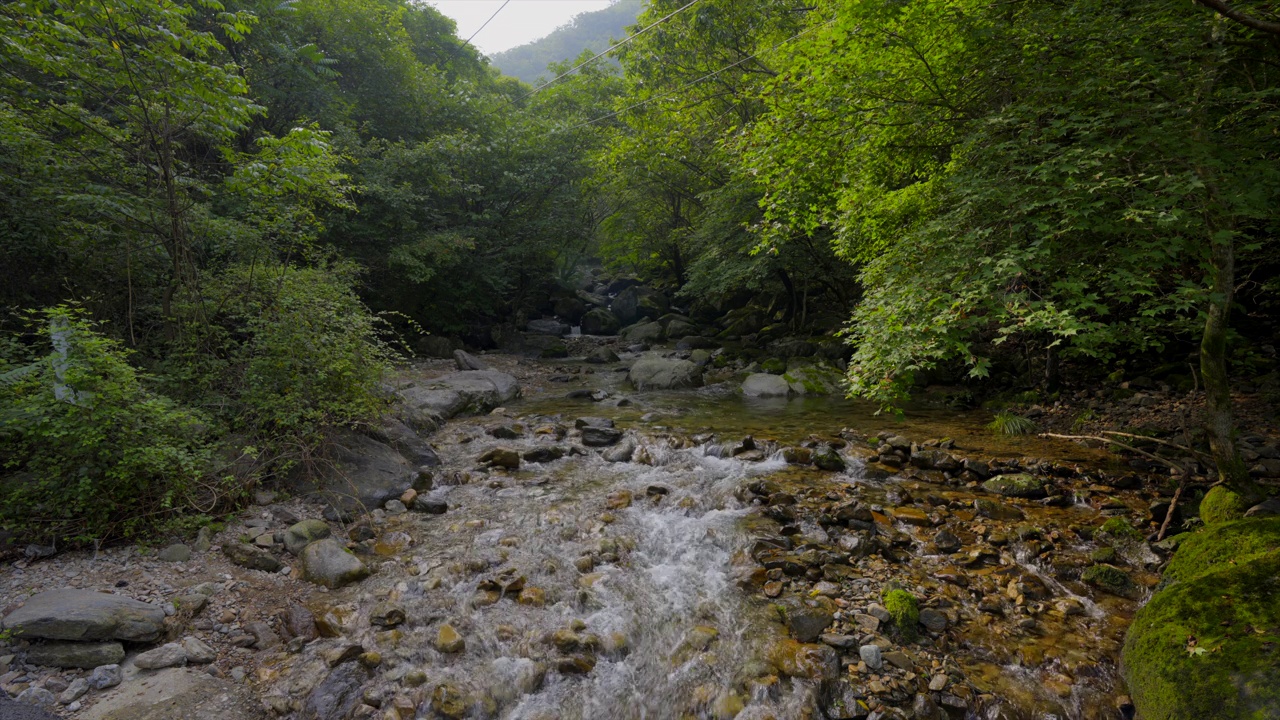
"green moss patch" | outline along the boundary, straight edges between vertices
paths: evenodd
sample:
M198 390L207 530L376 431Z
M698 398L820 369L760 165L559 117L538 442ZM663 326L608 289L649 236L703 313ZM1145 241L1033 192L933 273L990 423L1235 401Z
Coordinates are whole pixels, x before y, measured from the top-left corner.
M1207 525L1238 519L1242 517L1248 508L1247 504L1241 496L1223 486L1217 486L1210 489L1200 503L1199 513L1202 520Z
M1137 613L1126 637L1122 659L1124 676L1140 717L1146 720L1257 720L1280 717L1280 600L1280 552L1272 552L1246 563L1203 575L1160 591Z
M1185 582L1209 573L1231 568L1241 563L1255 559L1266 553L1280 549L1280 516L1237 520L1215 524L1184 538L1165 571L1164 579L1174 582Z
M904 637L910 640L917 636L917 624L919 620L919 607L916 598L909 592L900 589L896 589L888 592L884 597L885 608L892 617L895 624Z
M1142 533L1131 525L1127 520L1119 517L1115 517L1106 521L1096 532L1096 534L1109 537L1115 539L1120 539L1139 540L1144 539Z

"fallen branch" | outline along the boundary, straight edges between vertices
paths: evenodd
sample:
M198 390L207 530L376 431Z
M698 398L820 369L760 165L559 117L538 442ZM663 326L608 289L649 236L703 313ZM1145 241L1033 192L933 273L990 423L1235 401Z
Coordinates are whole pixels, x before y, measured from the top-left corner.
M1038 437L1043 437L1067 440L1092 440L1108 444L1113 444L1164 465L1184 476L1189 474L1187 468L1171 460L1156 455L1115 439L1093 435L1065 435L1053 433L1040 433Z
M1179 499L1185 488L1190 476L1185 474L1181 476L1178 486L1167 510L1166 515L1156 536L1155 542L1163 541L1178 505Z
M1206 454L1187 446L1181 445L1156 438L1128 433L1115 431L1103 430L1102 433L1109 436L1117 436L1145 440L1182 451L1209 465L1213 464L1212 458Z

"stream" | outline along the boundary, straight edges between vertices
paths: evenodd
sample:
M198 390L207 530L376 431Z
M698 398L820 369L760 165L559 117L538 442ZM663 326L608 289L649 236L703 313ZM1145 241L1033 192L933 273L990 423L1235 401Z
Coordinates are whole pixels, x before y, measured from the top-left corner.
M442 460L430 497L448 503L447 513L388 516L367 551L384 563L365 583L320 595L310 609L352 641L380 653L380 690L363 699L406 717L546 719L982 718L988 720L1120 718L1124 691L1116 666L1125 626L1157 575L1139 558L1132 568L1137 590L1126 598L1101 592L1078 581L1098 545L1087 530L1114 514L1142 518L1150 500L1103 481L1124 474L1106 454L1071 444L989 435L979 414L920 407L899 421L848 401L824 398L752 401L722 385L681 392L629 393L615 368L562 362L546 366L521 400L486 416L451 421L432 438ZM868 460L881 430L916 441L951 438L955 456L1040 466L1068 496L1065 502L997 498L1009 517L983 517L973 500L992 494L935 470L898 469ZM914 594L928 623L913 641L887 621L882 595L896 586ZM626 434L617 445L584 449L578 418L605 418ZM838 452L845 469L826 471L803 463L804 450ZM476 460L492 450L523 455L518 469L485 468ZM321 659L303 654L277 671L322 673ZM603 455L633 443L631 461L608 462ZM565 398L568 390L595 390L597 401Z

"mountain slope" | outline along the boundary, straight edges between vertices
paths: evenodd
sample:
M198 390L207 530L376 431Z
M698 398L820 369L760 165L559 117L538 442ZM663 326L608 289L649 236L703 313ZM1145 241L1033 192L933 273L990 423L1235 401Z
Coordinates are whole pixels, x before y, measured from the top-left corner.
M625 28L633 23L644 7L644 0L620 0L613 5L601 10L579 14L572 21L540 39L493 55L490 62L505 74L533 84L541 75L547 77L547 64L575 58L586 48L596 53L607 48L611 39L620 39L626 36Z

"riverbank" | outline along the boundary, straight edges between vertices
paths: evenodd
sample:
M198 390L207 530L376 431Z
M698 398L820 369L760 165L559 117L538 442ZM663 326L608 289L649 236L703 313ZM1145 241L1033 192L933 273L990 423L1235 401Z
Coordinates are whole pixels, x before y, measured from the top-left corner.
M838 398L744 398L731 382L687 390L634 392L623 381L633 356L616 363L536 362L489 354L481 360L520 383L524 397L486 415L452 420L429 438L439 458L430 489L373 513L370 522L326 520L324 504L264 496L185 560L161 561L156 549L118 548L92 555L72 553L6 570L7 611L42 591L70 585L128 596L165 611L161 639L127 645L123 684L59 705L57 699L92 673L25 665L22 643L4 651L0 686L12 695L45 689L62 715L100 720L178 697L230 697L220 717L412 717L416 714L487 717L967 717L994 712L1012 719L1050 713L1072 718L1120 716L1129 708L1116 666L1125 627L1157 578L1164 555L1129 536L1159 520L1164 487L1099 450L1051 440L994 437L971 414L925 407L897 422ZM370 578L328 589L306 580L302 561L278 543L301 521L319 521L370 573ZM183 653L173 669L137 669L137 651L191 637L212 650L208 663ZM282 563L270 572L246 568L219 551L246 539ZM402 374L397 384L410 388L455 369L443 361L428 361ZM132 710L109 703L132 697Z

